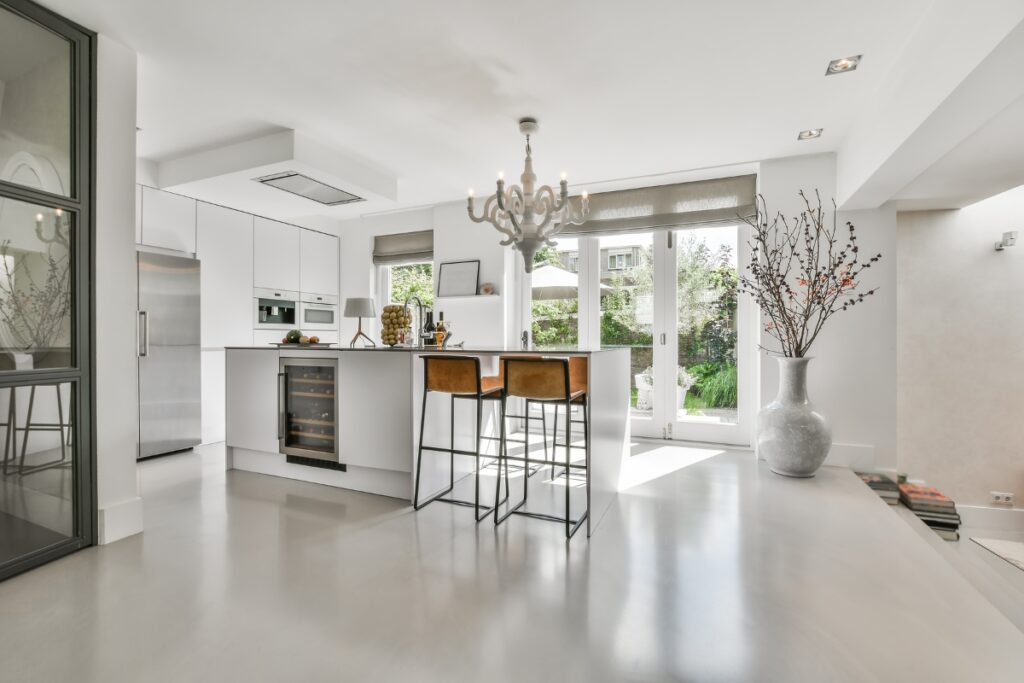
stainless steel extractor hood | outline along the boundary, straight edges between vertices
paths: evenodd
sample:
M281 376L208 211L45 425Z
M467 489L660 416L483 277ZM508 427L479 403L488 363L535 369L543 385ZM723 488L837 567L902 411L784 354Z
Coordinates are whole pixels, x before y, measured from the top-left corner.
M364 201L364 198L326 184L299 173L290 171L286 171L254 179L258 182L317 202L325 205L332 206Z

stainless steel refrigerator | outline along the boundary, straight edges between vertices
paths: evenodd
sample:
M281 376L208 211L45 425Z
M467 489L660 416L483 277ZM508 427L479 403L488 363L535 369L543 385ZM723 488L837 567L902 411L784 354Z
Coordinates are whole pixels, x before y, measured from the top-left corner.
M144 252L138 252L138 290L140 447L138 459L190 448L200 443L201 437L200 268L200 262L194 259Z

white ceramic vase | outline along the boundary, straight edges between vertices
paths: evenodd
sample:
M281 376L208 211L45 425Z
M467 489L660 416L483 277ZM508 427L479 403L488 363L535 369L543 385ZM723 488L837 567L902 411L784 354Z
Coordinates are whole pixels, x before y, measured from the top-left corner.
M776 398L759 412L757 422L757 443L759 455L765 459L773 472L790 477L812 477L825 461L831 446L831 429L825 417L816 411L807 398L806 381L809 358L778 357L780 376L779 390Z

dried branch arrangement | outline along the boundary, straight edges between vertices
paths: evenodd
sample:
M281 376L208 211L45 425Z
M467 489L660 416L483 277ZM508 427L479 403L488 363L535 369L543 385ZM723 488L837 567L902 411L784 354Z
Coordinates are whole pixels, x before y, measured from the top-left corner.
M23 253L11 249L9 240L0 244L0 260L2 264L0 274L0 318L14 338L23 349L48 348L67 332L71 305L70 288L71 267L65 244L60 249L61 255L55 257L53 245L49 247L45 255L45 270L41 282L37 282Z
M878 290L857 291L862 273L883 256L879 253L864 261L860 260L854 224L846 221L844 230L840 233L833 201L832 226L827 226L817 190L815 207L801 190L800 195L806 208L790 221L779 212L770 223L764 197L759 195L757 217L744 220L752 229L750 262L740 280L740 289L752 296L765 316L763 330L779 341L784 357L802 357L806 355L828 320L835 314L862 302Z

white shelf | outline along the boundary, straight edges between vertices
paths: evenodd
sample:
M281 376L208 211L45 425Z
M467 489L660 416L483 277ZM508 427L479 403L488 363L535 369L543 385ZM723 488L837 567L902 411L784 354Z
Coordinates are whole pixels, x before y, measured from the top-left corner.
M435 296L435 300L491 300L500 300L502 295L496 294L492 295L459 295L439 296Z

